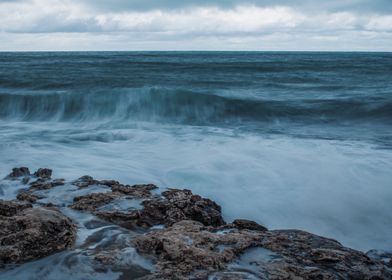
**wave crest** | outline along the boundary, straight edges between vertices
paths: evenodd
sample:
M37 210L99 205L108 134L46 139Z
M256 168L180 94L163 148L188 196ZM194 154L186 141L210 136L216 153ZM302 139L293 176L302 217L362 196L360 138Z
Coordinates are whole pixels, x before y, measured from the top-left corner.
M223 122L258 122L275 120L314 121L375 120L392 121L392 103L381 99L365 100L344 99L326 100L299 100L293 101L251 100L227 97L186 90L176 90L164 88L144 88L131 90L116 90L107 92L68 93L60 92L49 93L19 94L0 93L0 119L7 119L29 121L161 121L200 124Z

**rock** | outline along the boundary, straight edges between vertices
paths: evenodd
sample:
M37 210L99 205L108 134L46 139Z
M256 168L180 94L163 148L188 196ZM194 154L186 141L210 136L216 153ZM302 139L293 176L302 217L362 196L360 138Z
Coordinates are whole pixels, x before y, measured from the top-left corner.
M34 173L34 177L35 176L42 179L50 179L52 174L52 170L47 168L40 168Z
M31 191L35 190L39 190L50 189L54 187L63 185L65 184L65 180L63 179L57 179L49 181L46 179L39 178L39 179L31 183L30 184L30 189Z
M118 184L110 184L106 181L101 181L101 184L111 186L111 188L113 192L117 192L138 198L146 198L151 196L151 191L158 188L157 187L157 186L153 184L145 184L133 185L133 186Z
M18 168L13 168L11 173L4 178L7 179L16 179L23 176L23 177L27 177L30 176L30 172L28 168L26 167L20 167Z
M383 262L385 265L391 268L392 268L392 251L376 250L371 250L367 252L366 255L372 259Z
M128 197L123 193L131 194L130 198L143 198L147 196L151 196L150 190L155 188L155 185L137 185L129 187L123 186L111 187L116 192L106 193L96 193L74 198L74 203L70 207L74 209L89 211L102 218L113 223L132 229L139 227L147 228L155 225L164 224L169 226L181 220L195 220L207 225L219 226L225 223L221 215L221 207L211 200L195 195L189 190L184 190L170 189L162 193L162 197L155 197L142 201L143 209L139 210L133 210L126 212L122 212L114 211L110 212L96 210L100 207L111 202L118 197Z
M91 185L94 185L99 184L99 181L95 180L93 177L86 175L85 175L72 182L72 184L80 188L85 188Z
M346 248L336 241L298 230L272 231L242 229L233 224L220 227L206 227L196 221L181 221L166 229L151 232L138 237L134 241L139 253L156 257L156 270L155 274L145 279L267 279L392 279L392 274L381 262L371 259L361 252Z
M83 196L79 196L74 198L74 203L69 207L76 210L88 211L93 212L98 208L113 201L116 197L116 195L112 193L93 193Z
M237 228L242 229L246 229L260 231L267 231L267 228L253 221L242 219L237 219L233 221L233 223Z
M70 219L66 217L57 210L41 207L32 208L30 204L13 201L0 201L0 245L0 264L20 263L44 257L63 250L70 246L74 243L76 236L76 230Z
M124 186L117 181L113 180L100 180L102 181L97 181L97 184L101 185L105 185L109 187L117 186L119 185Z
M179 222L166 229L156 231L137 237L134 241L136 247L139 253L143 254L154 255L157 259L156 267L158 272L150 277L153 279L207 279L207 276L214 271L220 270L225 268L226 264L234 260L238 254L250 247L261 243L261 236L256 232L241 232L236 230L229 234L219 234L212 232L210 227L205 227L202 223L188 220ZM226 249L221 250L222 247Z
M19 193L18 194L16 198L21 201L26 201L31 203L35 203L38 199L44 198L43 197L30 193L32 192L27 191L23 191Z
M23 210L28 208L32 208L32 205L28 203L17 203L13 201L8 201L0 200L0 216L6 216L10 217L15 215L17 214Z

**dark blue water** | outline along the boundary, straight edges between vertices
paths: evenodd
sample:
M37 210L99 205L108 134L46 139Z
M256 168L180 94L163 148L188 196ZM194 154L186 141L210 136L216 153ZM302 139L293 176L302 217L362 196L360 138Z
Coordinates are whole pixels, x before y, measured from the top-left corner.
M338 239L346 245L365 250L373 248L392 249L392 88L392 53L273 53L241 52L89 52L83 53L0 53L0 176L5 175L13 166L26 165L32 168L47 166L53 168L58 176L72 179L88 173L99 178L113 178L129 183L154 182L162 187L185 186L222 204L226 220L240 217L253 219L271 228L300 228ZM3 192L3 197L12 198L14 193Z

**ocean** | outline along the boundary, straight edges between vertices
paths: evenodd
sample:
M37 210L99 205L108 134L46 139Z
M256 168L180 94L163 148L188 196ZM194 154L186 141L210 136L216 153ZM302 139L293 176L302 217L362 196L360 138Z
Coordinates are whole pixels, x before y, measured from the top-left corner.
M248 52L38 52L4 53L0 54L0 177L6 176L12 167L27 166L33 170L39 167L53 168L55 177L74 179L87 173L99 179L114 179L128 184L155 183L161 188L182 187L214 200L222 206L224 218L228 221L238 218L252 219L272 229L297 228L339 240L343 245L366 251L370 249L392 250L392 53ZM0 199L13 199L16 193L0 190Z

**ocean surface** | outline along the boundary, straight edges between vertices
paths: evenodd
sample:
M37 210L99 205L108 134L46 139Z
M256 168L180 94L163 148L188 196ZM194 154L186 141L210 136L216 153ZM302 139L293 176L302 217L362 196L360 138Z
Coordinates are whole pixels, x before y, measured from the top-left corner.
M214 200L222 206L224 219L245 218L255 220L271 229L290 228L302 229L339 240L343 245L366 251L370 249L392 249L392 53L293 53L251 52L91 52L39 53L0 53L0 178L6 176L14 166L27 166L33 170L41 166L54 169L54 176L73 180L87 173L99 179L115 179L125 183L154 183L162 187L185 187ZM0 189L0 199L11 199L15 195Z

